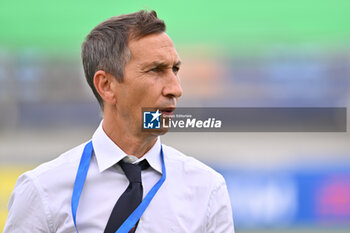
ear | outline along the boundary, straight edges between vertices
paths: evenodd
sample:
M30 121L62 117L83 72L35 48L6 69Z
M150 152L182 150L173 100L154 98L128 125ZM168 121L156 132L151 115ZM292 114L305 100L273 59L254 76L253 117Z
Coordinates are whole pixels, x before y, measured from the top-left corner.
M110 104L116 104L117 100L115 94L115 92L113 90L113 82L117 81L116 80L113 76L109 74L102 70L99 70L95 73L94 78L94 85L97 91L105 103Z

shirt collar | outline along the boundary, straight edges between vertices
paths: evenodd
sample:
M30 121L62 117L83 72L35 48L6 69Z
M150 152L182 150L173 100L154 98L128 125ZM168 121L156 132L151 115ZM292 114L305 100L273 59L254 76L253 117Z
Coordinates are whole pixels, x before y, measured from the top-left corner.
M160 155L161 145L160 138L158 137L156 142L150 150L144 154L144 156L136 160L132 159L134 156L126 154L122 149L118 146L107 136L102 127L103 119L99 126L93 135L92 140L93 147L100 173L107 169L111 167L117 163L123 158L127 157L131 158L132 163L137 163L145 159L147 160L151 167L157 171L157 172L162 173L162 167Z

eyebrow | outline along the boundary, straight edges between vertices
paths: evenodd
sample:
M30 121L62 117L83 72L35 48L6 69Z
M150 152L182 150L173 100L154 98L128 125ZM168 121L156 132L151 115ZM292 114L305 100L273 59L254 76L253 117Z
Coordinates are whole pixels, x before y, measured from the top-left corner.
M153 62L144 66L144 68L154 67L158 67L162 68L170 66L169 65L169 63L161 62L156 62L158 61L154 62ZM177 61L173 66L179 66L181 65L181 61Z

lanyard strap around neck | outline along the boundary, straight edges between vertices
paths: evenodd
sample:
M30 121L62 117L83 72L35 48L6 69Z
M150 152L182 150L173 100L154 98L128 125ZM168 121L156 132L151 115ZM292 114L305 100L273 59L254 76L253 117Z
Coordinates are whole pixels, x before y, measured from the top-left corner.
M73 219L76 230L78 232L76 220L76 215L80 197L82 192L83 188L87 175L92 155L93 149L92 141L89 141L85 146L80 162L77 172L73 190L71 205ZM128 233L129 231L136 223L140 218L150 203L153 198L164 182L166 178L166 172L164 158L163 149L161 145L161 151L162 173L162 177L158 181L147 194L140 204L124 222L116 232L117 233Z

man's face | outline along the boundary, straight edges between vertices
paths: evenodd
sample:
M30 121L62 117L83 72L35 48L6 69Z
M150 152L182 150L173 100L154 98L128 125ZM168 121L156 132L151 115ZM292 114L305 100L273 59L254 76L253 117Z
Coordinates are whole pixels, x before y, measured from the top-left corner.
M135 130L136 133L141 133L142 108L147 107L151 107L160 108L164 113L168 112L168 114L174 110L178 99L182 94L182 90L178 76L178 71L180 67L180 62L179 57L169 36L165 33L159 33L146 36L138 40L133 40L129 41L128 46L131 53L131 59L125 64L123 81L117 84L114 92L117 98L116 111L120 119L130 127L130 130Z

